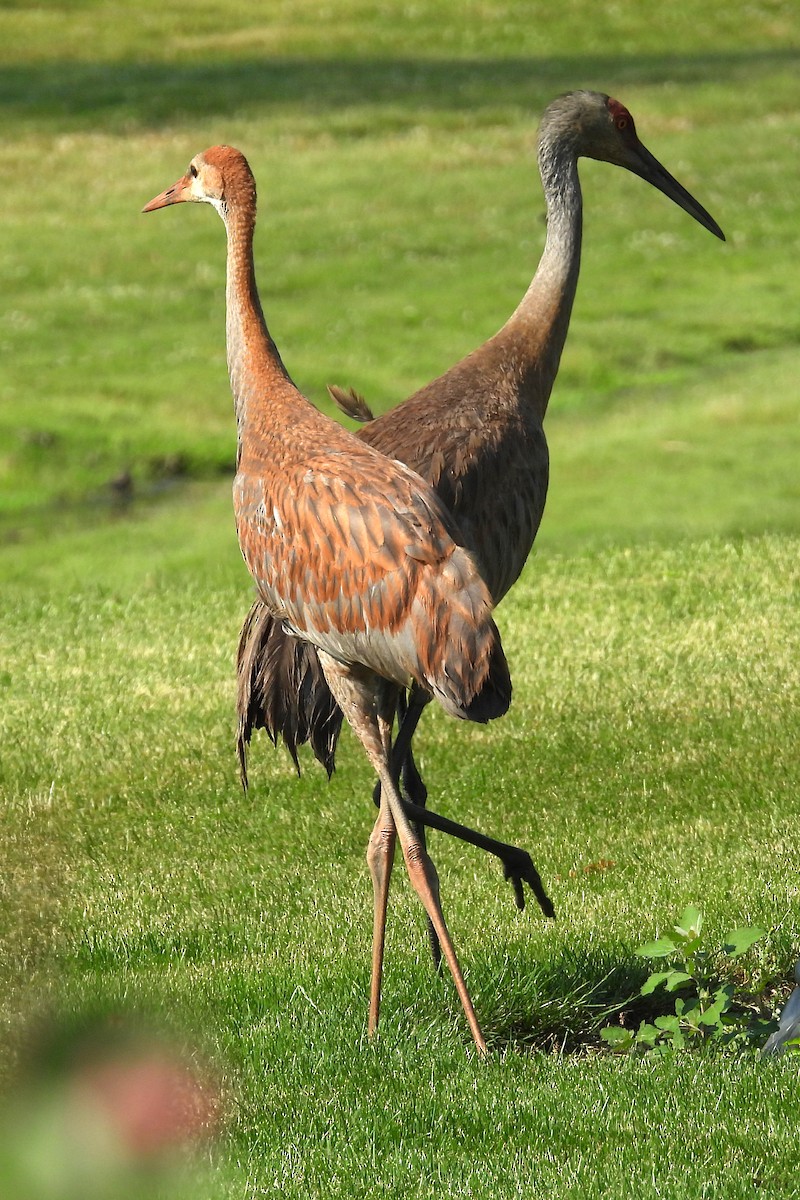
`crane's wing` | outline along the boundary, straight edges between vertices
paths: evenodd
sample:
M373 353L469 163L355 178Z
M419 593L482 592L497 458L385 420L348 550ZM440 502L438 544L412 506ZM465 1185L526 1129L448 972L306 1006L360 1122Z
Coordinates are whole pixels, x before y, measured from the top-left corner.
M491 601L470 554L455 542L456 529L434 494L414 472L366 447L354 450L350 444L344 453L329 447L323 457L304 455L276 472L242 469L235 480L234 497L240 546L263 600L291 632L346 662L358 663L402 685L412 678L434 692L448 710L462 716L496 665L500 639L490 615Z
M478 388L471 356L388 412L364 422L355 435L382 453L408 464L432 487L447 511L456 520L463 544L472 551L496 605L520 575L530 552L544 511L548 487L549 465L547 441L536 409L515 411L500 403L491 379ZM356 393L333 387L328 388L338 405L354 419L365 420L366 402Z

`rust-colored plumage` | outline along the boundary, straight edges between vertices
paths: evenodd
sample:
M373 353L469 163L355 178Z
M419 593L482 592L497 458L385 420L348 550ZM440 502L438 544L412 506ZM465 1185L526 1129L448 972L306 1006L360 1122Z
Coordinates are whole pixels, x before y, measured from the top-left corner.
M367 854L376 890L370 1028L377 1025L388 887L396 836L400 839L408 872L441 942L478 1049L486 1049L441 912L435 868L405 815L390 765L391 731L399 691L411 683L456 717L483 722L505 713L510 700L510 678L492 612L491 596L455 523L431 488L408 467L390 460L319 413L295 388L269 335L256 288L252 249L256 198L253 177L242 154L223 145L196 157L182 180L147 204L145 212L183 201L205 201L217 207L227 229L227 346L238 433L237 471L233 491L239 543L262 602L286 637L314 646L320 666L311 683L323 679L364 746L381 782L383 800ZM254 615L251 632L264 624Z
M486 721L506 710L508 700L491 688L497 672L490 671L499 642L489 614L491 603L471 556L453 540L461 536L432 492L412 472L399 464L387 464L380 454L346 433L343 440L327 433L324 451L320 452L318 423L325 420L313 407L294 415L282 438L275 430L275 404L273 391L269 436L253 420L252 444L244 444L233 492L241 550L264 602L291 632L345 662L356 662L402 687L411 679L435 696L451 715Z
M630 113L618 102L599 93L579 91L558 98L545 110L540 129L538 159L547 207L547 239L538 269L521 303L496 335L464 359L395 408L362 427L358 436L385 454L409 464L436 489L473 551L495 603L499 602L519 576L532 547L543 513L548 489L549 461L543 422L567 333L579 274L582 228L582 199L577 167L579 156L593 157L625 168L650 182L718 237L723 233L704 208L663 168L638 139ZM253 728L265 724L274 742L282 735L296 755L297 732L302 729L330 772L334 757L336 722L324 695L325 683L285 694L286 675L259 671L263 645L276 634L267 620L246 622L240 643L238 746L242 763ZM360 397L334 388L331 392L348 414L362 421L370 415ZM295 671L305 679L312 677L313 647L295 645ZM316 715L323 714L328 734L321 757ZM425 697L412 695L408 719L417 721ZM514 870L501 852L507 873L515 880ZM424 805L424 787L417 798ZM283 709L273 699L280 694Z

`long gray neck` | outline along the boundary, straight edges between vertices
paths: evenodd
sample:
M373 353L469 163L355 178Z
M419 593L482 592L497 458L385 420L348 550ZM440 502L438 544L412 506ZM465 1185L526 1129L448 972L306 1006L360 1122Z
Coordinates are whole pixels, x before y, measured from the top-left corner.
M530 381L534 402L544 417L566 339L579 275L582 234L582 197L577 166L577 154L570 139L545 133L540 140L539 163L546 203L547 221L546 243L535 275L521 302L504 328L515 336L523 349L521 365L523 372L531 375Z
M240 454L243 439L259 398L269 393L271 385L290 379L267 327L256 284L253 251L253 238L255 223L255 210L230 209L222 202L218 208L226 227L227 240L226 318L227 361L236 417Z

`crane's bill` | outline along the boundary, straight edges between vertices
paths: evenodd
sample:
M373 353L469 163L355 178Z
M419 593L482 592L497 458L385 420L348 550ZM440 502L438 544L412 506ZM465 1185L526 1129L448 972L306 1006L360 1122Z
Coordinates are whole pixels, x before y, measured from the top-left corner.
M186 176L183 176L174 184L163 192L155 197L145 205L141 211L145 213L159 209L175 203L184 202L186 199L184 192L188 182Z
M718 238L725 241L725 236L721 228L707 211L663 166L640 142L632 159L624 164L630 170L644 179L666 195Z

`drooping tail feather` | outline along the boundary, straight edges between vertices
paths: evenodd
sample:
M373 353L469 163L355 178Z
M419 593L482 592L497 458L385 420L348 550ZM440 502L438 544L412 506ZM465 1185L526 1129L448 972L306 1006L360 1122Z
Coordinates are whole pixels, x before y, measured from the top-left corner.
M291 755L299 775L298 745L309 742L315 756L330 777L335 767L335 752L343 718L323 675L315 648L288 633L282 624L259 599L251 607L241 630L237 654L237 708L238 716L237 749L243 788L247 788L247 751L254 729L264 728L274 745L280 736Z

